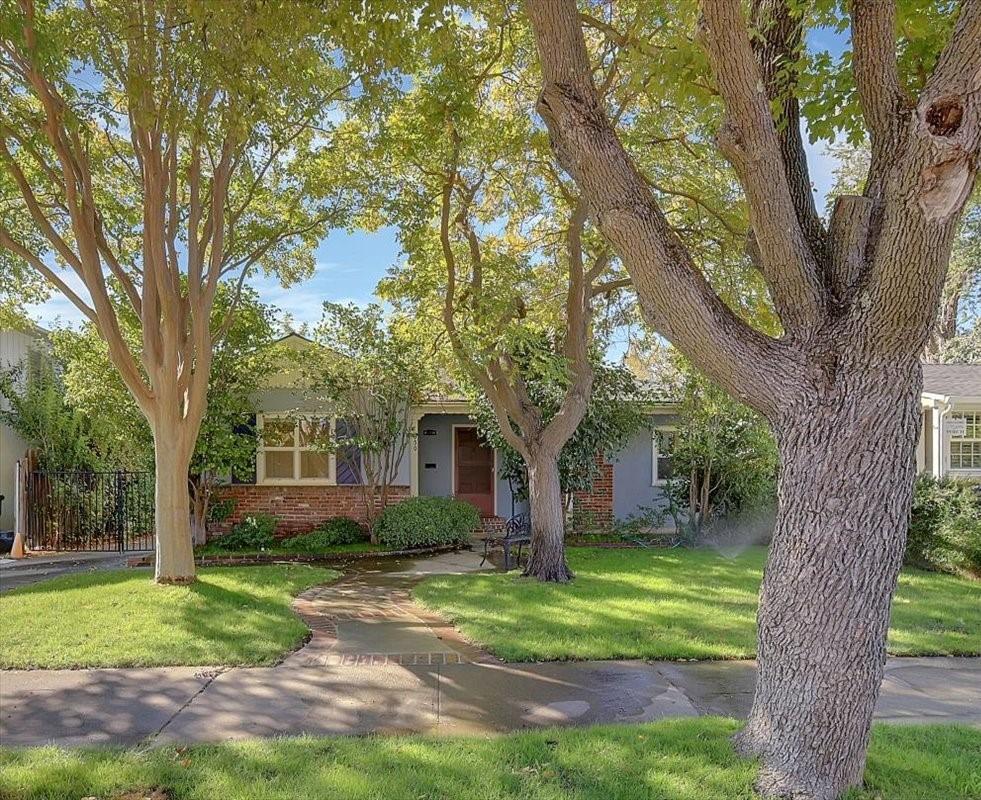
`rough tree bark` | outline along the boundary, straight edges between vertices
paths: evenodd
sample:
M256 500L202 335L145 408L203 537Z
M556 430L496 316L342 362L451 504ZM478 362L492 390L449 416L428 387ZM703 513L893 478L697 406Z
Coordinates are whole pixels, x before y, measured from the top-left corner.
M764 757L758 785L767 795L818 798L834 797L845 787L861 782L873 709L883 675L890 604L904 553L919 415L919 363L914 355L887 365L856 357L820 397L804 399L805 407L787 410L774 425L780 454L779 507L760 600L759 620L759 677L750 721L736 739L741 752Z
M539 448L531 447L526 464L528 479L529 505L532 529L532 544L525 574L546 582L567 582L575 576L567 564L564 555L565 513L558 464L558 455Z
M740 0L703 2L699 38L707 50L725 111L717 139L744 187L754 236L754 254L785 329L779 340L764 336L730 314L699 273L620 143L596 94L575 0L527 0L545 80L539 102L559 162L575 179L601 232L622 258L635 284L645 319L718 383L765 415L775 430L781 459L778 515L759 605L759 679L750 719L737 741L742 750L762 757L759 787L764 796L830 800L861 780L872 715L883 671L890 603L903 553L911 498L921 373L919 362L939 302L956 223L975 181L981 144L981 0L964 0L951 38L917 99L907 96L898 77L894 3L881 0L852 1L853 60L856 85L871 137L872 159L864 197L839 197L827 227L815 213L800 139L793 75L776 68L774 59L799 49L802 25L788 0L753 0L752 19L758 35L751 40ZM777 127L772 102L788 117Z

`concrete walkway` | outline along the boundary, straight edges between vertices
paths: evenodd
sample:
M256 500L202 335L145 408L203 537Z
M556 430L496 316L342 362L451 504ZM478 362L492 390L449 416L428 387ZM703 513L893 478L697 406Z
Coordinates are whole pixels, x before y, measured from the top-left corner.
M473 570L479 558L465 552L385 567L365 565L336 584L308 591L299 597L295 606L314 631L308 644L275 667L220 669L183 668L0 672L0 740L7 745L123 744L210 741L295 734L356 734L379 732L487 733L542 726L647 721L664 717L712 714L740 717L748 712L756 675L753 662L577 662L505 665L464 641L443 621L428 615L411 601L409 590L424 574ZM981 658L914 658L889 660L876 714L879 719L897 722L963 722L981 727Z

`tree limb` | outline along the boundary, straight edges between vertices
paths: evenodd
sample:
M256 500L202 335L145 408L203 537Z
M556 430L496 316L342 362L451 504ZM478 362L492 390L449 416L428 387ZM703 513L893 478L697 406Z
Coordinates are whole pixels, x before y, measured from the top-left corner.
M735 395L767 413L775 409L775 397L788 388L787 381L794 373L795 356L788 347L765 336L738 319L713 291L693 263L690 255L670 228L651 191L618 140L597 99L575 0L526 0L541 60L544 82L537 108L547 124L559 163L574 177L601 232L621 257L636 286L644 314L651 326L684 349L698 366Z
M825 297L817 257L808 244L788 178L788 171L759 65L751 43L740 0L712 0L703 3L699 34L709 54L713 70L725 107L726 116L717 137L720 148L732 164L743 184L761 259L761 270L770 287L774 302L785 328L793 335L806 339L820 324L823 318Z

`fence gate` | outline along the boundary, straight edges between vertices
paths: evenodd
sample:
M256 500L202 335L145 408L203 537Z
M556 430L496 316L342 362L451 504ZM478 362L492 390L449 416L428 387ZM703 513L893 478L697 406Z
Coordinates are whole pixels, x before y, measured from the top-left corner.
M152 473L123 471L107 472L79 472L28 471L23 473L25 483L23 495L25 503L23 518L28 548L36 550L85 551L124 551L153 549L154 543L154 485Z

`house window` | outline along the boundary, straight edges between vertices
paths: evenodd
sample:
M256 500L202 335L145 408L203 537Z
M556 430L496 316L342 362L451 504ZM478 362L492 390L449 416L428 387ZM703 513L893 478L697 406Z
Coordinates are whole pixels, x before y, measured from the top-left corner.
M275 483L334 483L334 459L330 453L318 449L317 443L328 438L332 422L329 417L305 417L298 420L288 416L267 414L261 417L261 446L259 450L258 469L260 482Z
M662 485L673 476L671 452L674 448L676 437L676 431L672 428L655 428L652 433L652 485Z
M966 424L964 436L951 437L949 447L951 470L981 470L981 412L971 412L951 415L955 419L964 419Z

